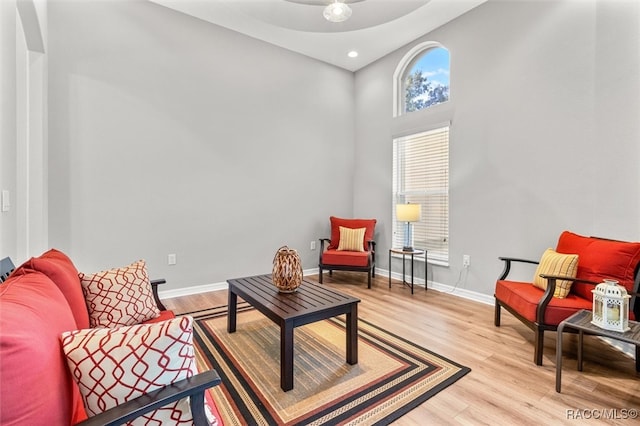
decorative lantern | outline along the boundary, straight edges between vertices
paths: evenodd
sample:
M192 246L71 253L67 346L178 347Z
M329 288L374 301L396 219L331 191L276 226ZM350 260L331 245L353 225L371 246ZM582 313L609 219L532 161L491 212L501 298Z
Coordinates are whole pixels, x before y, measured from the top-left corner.
M615 280L605 279L603 283L598 284L594 290L592 290L593 296L593 302L592 323L597 326L604 329L613 331L624 332L630 329L628 325L629 300L631 296L628 295L625 287L618 285L618 281Z
M286 246L282 246L276 253L273 261L272 280L274 284L281 293L290 293L295 292L302 282L303 276L303 272L300 258L296 250L290 249Z

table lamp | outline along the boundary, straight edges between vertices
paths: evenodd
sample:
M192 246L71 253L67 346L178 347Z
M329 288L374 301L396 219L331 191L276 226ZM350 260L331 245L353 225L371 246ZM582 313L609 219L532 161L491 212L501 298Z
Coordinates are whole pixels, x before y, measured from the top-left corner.
M405 204L396 204L396 219L399 221L406 222L406 226L405 239L403 250L406 251L412 251L413 249L412 245L413 241L412 230L412 222L416 222L420 220L421 216L421 204L412 204L409 203Z

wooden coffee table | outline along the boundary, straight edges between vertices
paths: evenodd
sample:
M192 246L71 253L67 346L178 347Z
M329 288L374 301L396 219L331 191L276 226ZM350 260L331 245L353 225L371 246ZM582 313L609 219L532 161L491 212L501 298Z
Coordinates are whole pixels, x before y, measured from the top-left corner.
M358 364L358 346L357 307L360 300L323 286L304 280L296 292L292 293L280 293L272 282L270 274L228 280L229 289L228 294L228 303L229 307L227 328L229 333L236 332L237 312L237 300L239 296L275 323L279 325L281 333L280 345L281 355L281 388L285 391L293 389L293 357L294 349L293 328L336 316L346 313L346 360L349 365Z

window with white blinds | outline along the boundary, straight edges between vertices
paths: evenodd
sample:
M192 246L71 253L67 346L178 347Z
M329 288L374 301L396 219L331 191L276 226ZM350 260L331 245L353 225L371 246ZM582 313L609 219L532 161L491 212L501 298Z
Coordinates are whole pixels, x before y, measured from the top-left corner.
M421 220L413 223L413 247L428 250L428 260L448 263L449 219L449 125L438 129L393 139L393 247L403 247L407 223L396 221L396 204L412 203L421 205Z

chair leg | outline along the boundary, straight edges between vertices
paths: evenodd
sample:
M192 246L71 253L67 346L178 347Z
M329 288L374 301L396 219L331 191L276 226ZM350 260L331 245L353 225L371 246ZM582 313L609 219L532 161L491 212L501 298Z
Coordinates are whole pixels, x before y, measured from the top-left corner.
M321 267L319 267L319 283L322 284L323 282L323 271Z
M536 365L541 366L542 364L543 353L544 343L544 330L539 328L535 331L534 354L534 361Z
M497 327L499 327L501 322L501 307L499 303L496 298L495 304L494 321L494 325Z
M370 269L368 272L368 289L372 288L371 287L371 283L372 273Z
M372 275L373 277L377 276L375 274L375 264L372 268Z

